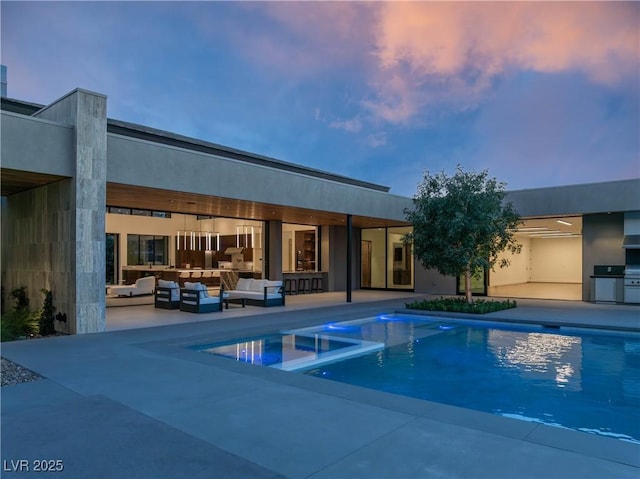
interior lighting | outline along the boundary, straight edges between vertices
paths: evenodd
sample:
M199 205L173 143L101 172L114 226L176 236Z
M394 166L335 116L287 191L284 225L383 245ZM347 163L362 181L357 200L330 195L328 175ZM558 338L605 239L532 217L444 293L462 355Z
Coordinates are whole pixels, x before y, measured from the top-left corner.
M562 225L572 226L572 223L565 221L561 220L557 220L557 223L564 224Z
M543 231L549 229L546 227L520 227L522 228L518 228L514 231L518 232L522 232L539 231Z
M540 236L543 238L569 238L580 237L580 235L579 234L569 233L566 233L562 234L553 234Z
M559 230L543 230L545 231L535 232L528 235L529 237L533 237L551 234L560 233L562 232Z
M534 235L530 235L530 237L545 238L557 238L576 237L580 237L580 234L570 233L555 232L553 233L540 234Z
M200 250L213 251L211 250L219 251L220 247L220 234L219 232L178 230L176 237L177 250ZM214 234L216 239L215 246L215 250L213 247L213 238Z
M240 247L240 241L241 237L244 237L244 247L249 247L249 244L251 244L251 248L255 248L255 230L254 226L244 224L242 225L236 225L236 247ZM249 243L249 235L251 235L251 243Z

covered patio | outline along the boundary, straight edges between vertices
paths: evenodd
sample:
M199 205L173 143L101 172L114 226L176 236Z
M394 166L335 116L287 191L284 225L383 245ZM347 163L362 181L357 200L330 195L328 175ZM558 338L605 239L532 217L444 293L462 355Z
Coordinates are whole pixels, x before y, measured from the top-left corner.
M199 314L155 308L153 303L128 306L110 307L106 309L106 331L114 331L135 329L178 324L215 321L220 319L239 318L260 315L271 315L275 316L286 312L318 309L345 304L345 291L297 295L286 296L286 306L264 307L232 305L221 312ZM408 302L426 297L425 295L406 292L362 290L352 292L352 302L358 304L374 303L380 301L395 300L399 302ZM135 302L137 298L130 298Z

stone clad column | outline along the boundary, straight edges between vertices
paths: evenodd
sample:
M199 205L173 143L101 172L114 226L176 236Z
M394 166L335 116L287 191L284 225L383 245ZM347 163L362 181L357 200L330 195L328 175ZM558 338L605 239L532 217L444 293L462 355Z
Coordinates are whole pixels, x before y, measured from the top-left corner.
M66 233L69 243L67 254L59 255L66 264L63 270L69 272L59 277L60 283L66 283L67 291L61 295L65 309L56 306L58 310L67 313L67 324L56 323L57 328L73 334L78 334L104 331L106 324L105 301L105 222L107 137L106 96L80 89L77 89L35 114L36 117L75 126L75 162L76 170L69 195L71 216ZM56 301L56 289L65 288L64 284L52 284L51 288L54 293L54 306Z

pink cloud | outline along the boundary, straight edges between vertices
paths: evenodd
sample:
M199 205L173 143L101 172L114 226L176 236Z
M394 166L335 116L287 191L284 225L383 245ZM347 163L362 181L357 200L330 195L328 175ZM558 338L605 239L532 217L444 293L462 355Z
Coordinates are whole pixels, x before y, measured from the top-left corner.
M640 66L638 18L640 5L634 2L565 2L561 3L549 2L526 3L522 2L442 2L387 2L381 5L375 36L378 71L375 83L378 98L366 104L373 113L386 121L401 123L408 120L424 107L441 102L456 103L461 107L472 105L485 95L496 75L518 69L549 73L580 70L595 82L611 85L624 81L637 72ZM426 85L430 95L423 94Z
M371 31L371 13L374 9L358 2L259 2L255 3L239 3L239 8L245 8L247 12L257 12L266 20L248 33L236 28L233 34L233 42L240 47L241 51L254 62L265 65L279 72L286 72L289 77L309 77L328 71L334 71L350 64L365 51L372 42Z

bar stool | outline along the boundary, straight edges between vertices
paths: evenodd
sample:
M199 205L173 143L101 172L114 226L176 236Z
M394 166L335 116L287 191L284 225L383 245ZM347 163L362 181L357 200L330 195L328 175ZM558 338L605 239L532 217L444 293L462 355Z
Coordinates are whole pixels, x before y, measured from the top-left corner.
M285 294L290 294L288 295L296 294L297 296L297 283L296 279L288 278L284 279L285 285Z
M212 285L213 284L212 277L213 272L209 270L206 270L202 272L202 282L207 285L211 284Z
M310 285L310 278L307 278L301 277L298 279L297 288L298 294L304 294L308 292L310 293L311 292Z
M313 277L311 280L311 292L322 292L323 290L322 281L322 277Z

